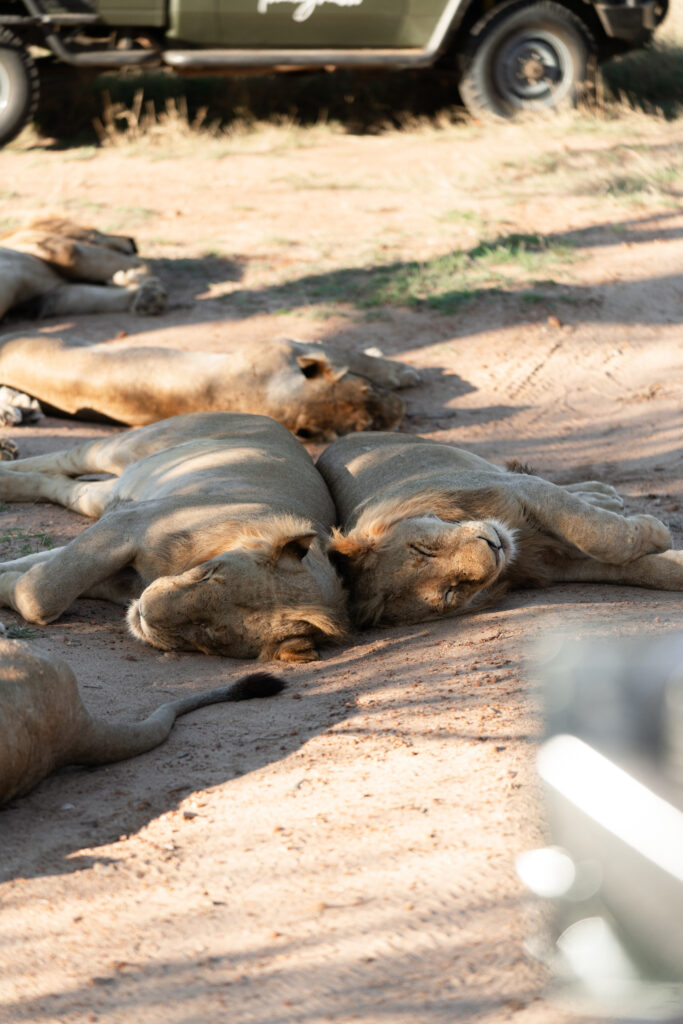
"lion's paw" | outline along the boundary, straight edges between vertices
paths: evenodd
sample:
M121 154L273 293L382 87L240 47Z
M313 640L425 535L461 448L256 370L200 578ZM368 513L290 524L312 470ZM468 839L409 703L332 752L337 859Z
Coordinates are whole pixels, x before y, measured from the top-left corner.
M151 276L149 267L144 264L139 264L141 265L126 269L122 269L115 272L112 278L112 282L115 286L130 289L135 289L139 288L141 284Z
M17 445L10 438L0 438L0 461L12 461L18 459L19 455L19 451Z
M583 500L594 507L613 512L619 514L623 513L624 503L620 496L613 497L603 494L598 494L594 492L579 492L578 496Z
M590 484L586 484L586 489L577 489L573 493L584 501L595 507L618 513L623 512L624 504L622 497L613 489L605 490L595 490L590 487Z
M151 277L144 280L135 293L131 308L132 312L141 315L149 316L161 314L166 308L167 302L167 293L165 287L159 279Z
M37 400L26 394L7 386L0 386L0 423L9 426L18 426L35 422L43 416L42 411Z
M421 376L418 370L407 364L399 362L394 362L387 375L391 382L391 386L398 388L411 387L418 385L421 381Z
M643 555L667 551L672 547L672 538L670 532L663 522L650 515L643 514L630 517L626 519L632 531L630 538L629 550L625 561L630 561Z

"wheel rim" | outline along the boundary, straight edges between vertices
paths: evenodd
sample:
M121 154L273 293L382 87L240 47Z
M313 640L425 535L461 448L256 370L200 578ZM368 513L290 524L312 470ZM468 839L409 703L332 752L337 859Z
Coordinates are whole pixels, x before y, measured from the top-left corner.
M575 71L572 53L563 40L553 33L540 29L526 28L507 37L498 51L494 67L494 79L497 90L502 99L520 109L532 107L546 107L556 105L570 92L575 80Z
M0 60L0 115L4 113L10 101L11 95L11 84L9 76L2 62Z

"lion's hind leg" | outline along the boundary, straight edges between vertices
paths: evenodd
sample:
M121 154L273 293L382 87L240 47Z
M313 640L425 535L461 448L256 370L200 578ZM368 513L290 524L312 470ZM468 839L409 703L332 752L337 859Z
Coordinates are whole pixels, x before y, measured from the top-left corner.
M125 288L103 285L66 283L52 290L41 299L39 315L42 317L97 313L137 312L141 315L157 315L165 306L165 291L162 284L155 278L148 278L137 288ZM148 296L154 293L155 299L147 303L137 297L141 295ZM158 298L163 294L163 299Z
M78 445L72 448L44 454L17 459L2 467L2 470L16 474L31 473L53 475L74 478L90 474L111 474L117 477L128 463L135 460L135 456L127 459L117 458L117 451L121 446L121 438L127 437L125 433L98 439Z
M559 539L566 541L597 561L618 565L633 561L645 555L666 551L672 544L671 534L665 524L651 516L643 514L628 516L583 499L575 492L533 476L524 476L514 479L517 498L524 506L526 515L531 515L541 527ZM605 500L614 501L608 493Z
M45 473L25 471L16 472L14 468L0 468L0 499L8 501L46 501L61 505L87 517L98 518L103 513L112 489L118 482L117 478L101 481L79 481L58 473Z
M591 558L582 558L570 559L552 568L552 582L559 583L584 582L637 586L652 589L674 591L683 591L683 550L670 550L661 553L645 555L625 564L619 565L604 563Z

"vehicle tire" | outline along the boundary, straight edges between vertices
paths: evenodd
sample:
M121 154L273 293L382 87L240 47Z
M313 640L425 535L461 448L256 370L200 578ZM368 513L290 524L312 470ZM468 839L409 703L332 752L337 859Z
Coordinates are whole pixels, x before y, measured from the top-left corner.
M574 105L583 88L588 85L592 72L594 43L585 24L566 8L549 0L540 0L534 3L513 3L493 11L473 26L471 44L465 55L465 69L460 82L460 95L468 110L476 116L512 118L524 111L546 111Z
M6 29L0 27L0 146L5 144L17 135L31 118L37 106L39 91L38 73L34 62L20 40Z

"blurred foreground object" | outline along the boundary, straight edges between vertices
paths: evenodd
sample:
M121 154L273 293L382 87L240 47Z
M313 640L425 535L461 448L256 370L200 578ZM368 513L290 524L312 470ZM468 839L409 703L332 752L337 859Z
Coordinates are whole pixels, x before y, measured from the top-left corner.
M561 993L580 1012L597 1013L624 1021L683 1021L683 633L650 639L546 644L539 665L545 700L546 740L539 750L537 765L543 787L552 846L519 855L516 866L520 879L539 897L552 900L553 914L549 935L532 950L549 964Z

